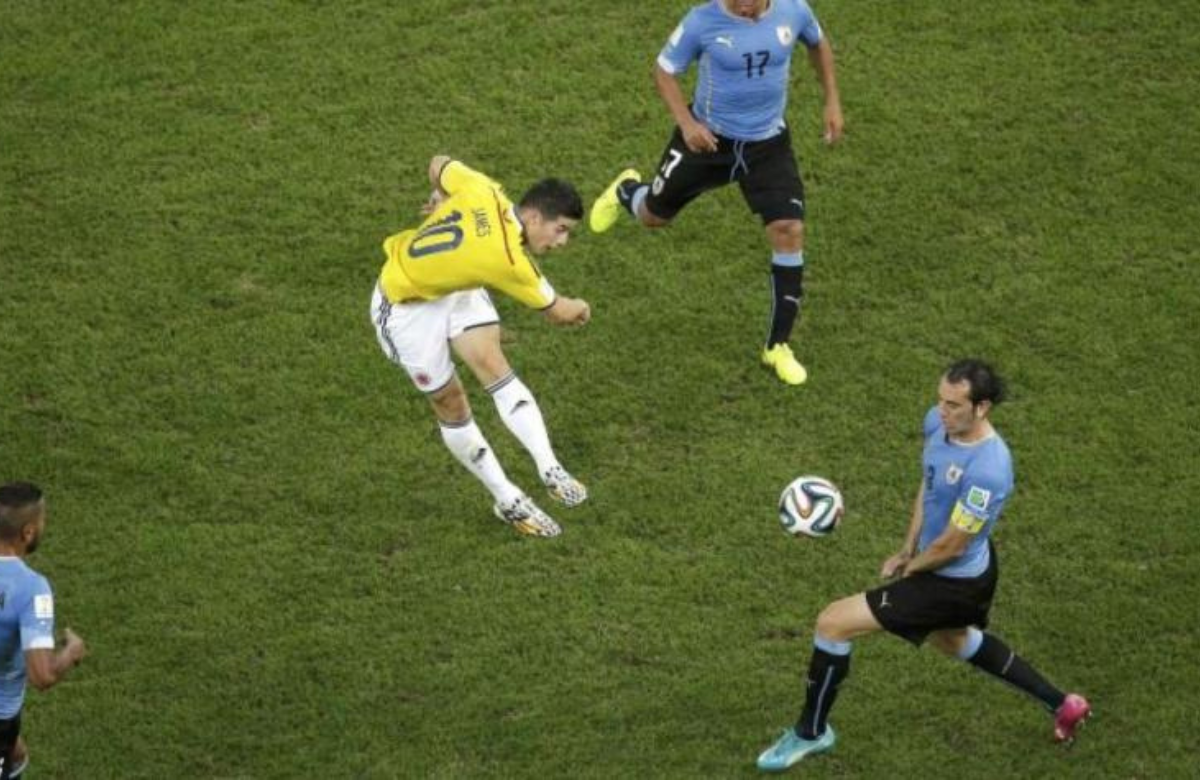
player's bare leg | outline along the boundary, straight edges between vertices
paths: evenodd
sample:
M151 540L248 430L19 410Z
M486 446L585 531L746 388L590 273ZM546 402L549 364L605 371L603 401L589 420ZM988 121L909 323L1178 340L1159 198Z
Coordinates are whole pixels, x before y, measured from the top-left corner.
M587 488L565 470L554 453L541 410L533 394L512 369L503 353L500 343L500 328L497 324L467 330L452 341L452 346L461 359L468 365L492 397L501 419L534 459L539 474L550 495L565 506L575 506L586 500L588 495Z
M473 420L466 394L458 377L454 375L446 386L431 394L429 398L439 423L439 428L445 445L460 463L487 487L495 500L494 513L520 533L539 536L557 536L561 531L560 527L543 512L515 485L507 478L492 449Z

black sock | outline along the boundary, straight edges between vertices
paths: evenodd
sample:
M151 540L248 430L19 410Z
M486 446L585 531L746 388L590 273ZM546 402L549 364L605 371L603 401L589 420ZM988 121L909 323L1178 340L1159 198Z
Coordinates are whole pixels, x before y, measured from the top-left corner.
M830 653L818 647L814 647L808 672L805 707L795 726L795 731L800 737L810 740L815 739L824 733L829 713L836 699L840 683L848 676L850 664L850 654L838 655Z
M634 195L642 184L636 180L631 178L622 180L618 185L616 189L616 194L619 202L624 209L632 215L636 216L633 212L632 200Z
M1043 703L1053 711L1060 707L1066 695L1048 681L1030 665L1013 651L1000 639L989 633L984 633L982 642L978 650L969 660L972 665L1026 692Z
M803 266L784 266L771 264L773 301L771 331L767 343L768 348L780 343L786 343L789 339L795 322L798 318L803 291Z

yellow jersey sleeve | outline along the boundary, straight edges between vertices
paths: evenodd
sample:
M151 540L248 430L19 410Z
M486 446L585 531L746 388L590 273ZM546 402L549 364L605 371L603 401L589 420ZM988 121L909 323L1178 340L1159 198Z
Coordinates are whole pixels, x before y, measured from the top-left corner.
M489 177L469 167L460 161L451 159L442 168L438 176L440 188L448 195L453 195L470 188L502 190L501 185Z
M556 292L537 266L521 247L512 247L511 255L514 259L510 273L492 279L492 286L526 306L537 309L547 309L556 301Z

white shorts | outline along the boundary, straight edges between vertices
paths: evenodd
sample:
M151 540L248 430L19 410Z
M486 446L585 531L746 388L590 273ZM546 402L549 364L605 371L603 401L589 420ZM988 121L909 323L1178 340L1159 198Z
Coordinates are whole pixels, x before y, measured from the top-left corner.
M449 342L469 329L499 323L499 316L486 290L479 288L455 292L440 299L391 304L377 285L372 296L370 314L380 346L388 358L406 371L418 389L426 393L436 392L446 386L455 375Z

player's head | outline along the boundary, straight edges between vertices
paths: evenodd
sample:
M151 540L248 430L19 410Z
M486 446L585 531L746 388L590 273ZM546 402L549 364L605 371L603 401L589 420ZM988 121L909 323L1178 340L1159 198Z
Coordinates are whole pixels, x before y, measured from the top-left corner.
M525 230L525 241L532 252L539 254L565 245L569 239L570 232L585 214L581 197L573 185L560 179L548 178L534 184L523 196L518 207Z
M766 10L767 0L723 0L725 6L728 11L734 15L753 19L757 19Z
M22 482L13 482L0 486L0 542L25 554L35 551L40 541L45 525L45 506L42 490L33 484Z
M975 358L965 358L957 361L947 368L942 377L938 392L938 404L939 414L948 434L952 436L969 435L980 425L986 422L992 408L1005 399L1005 382L988 363Z

